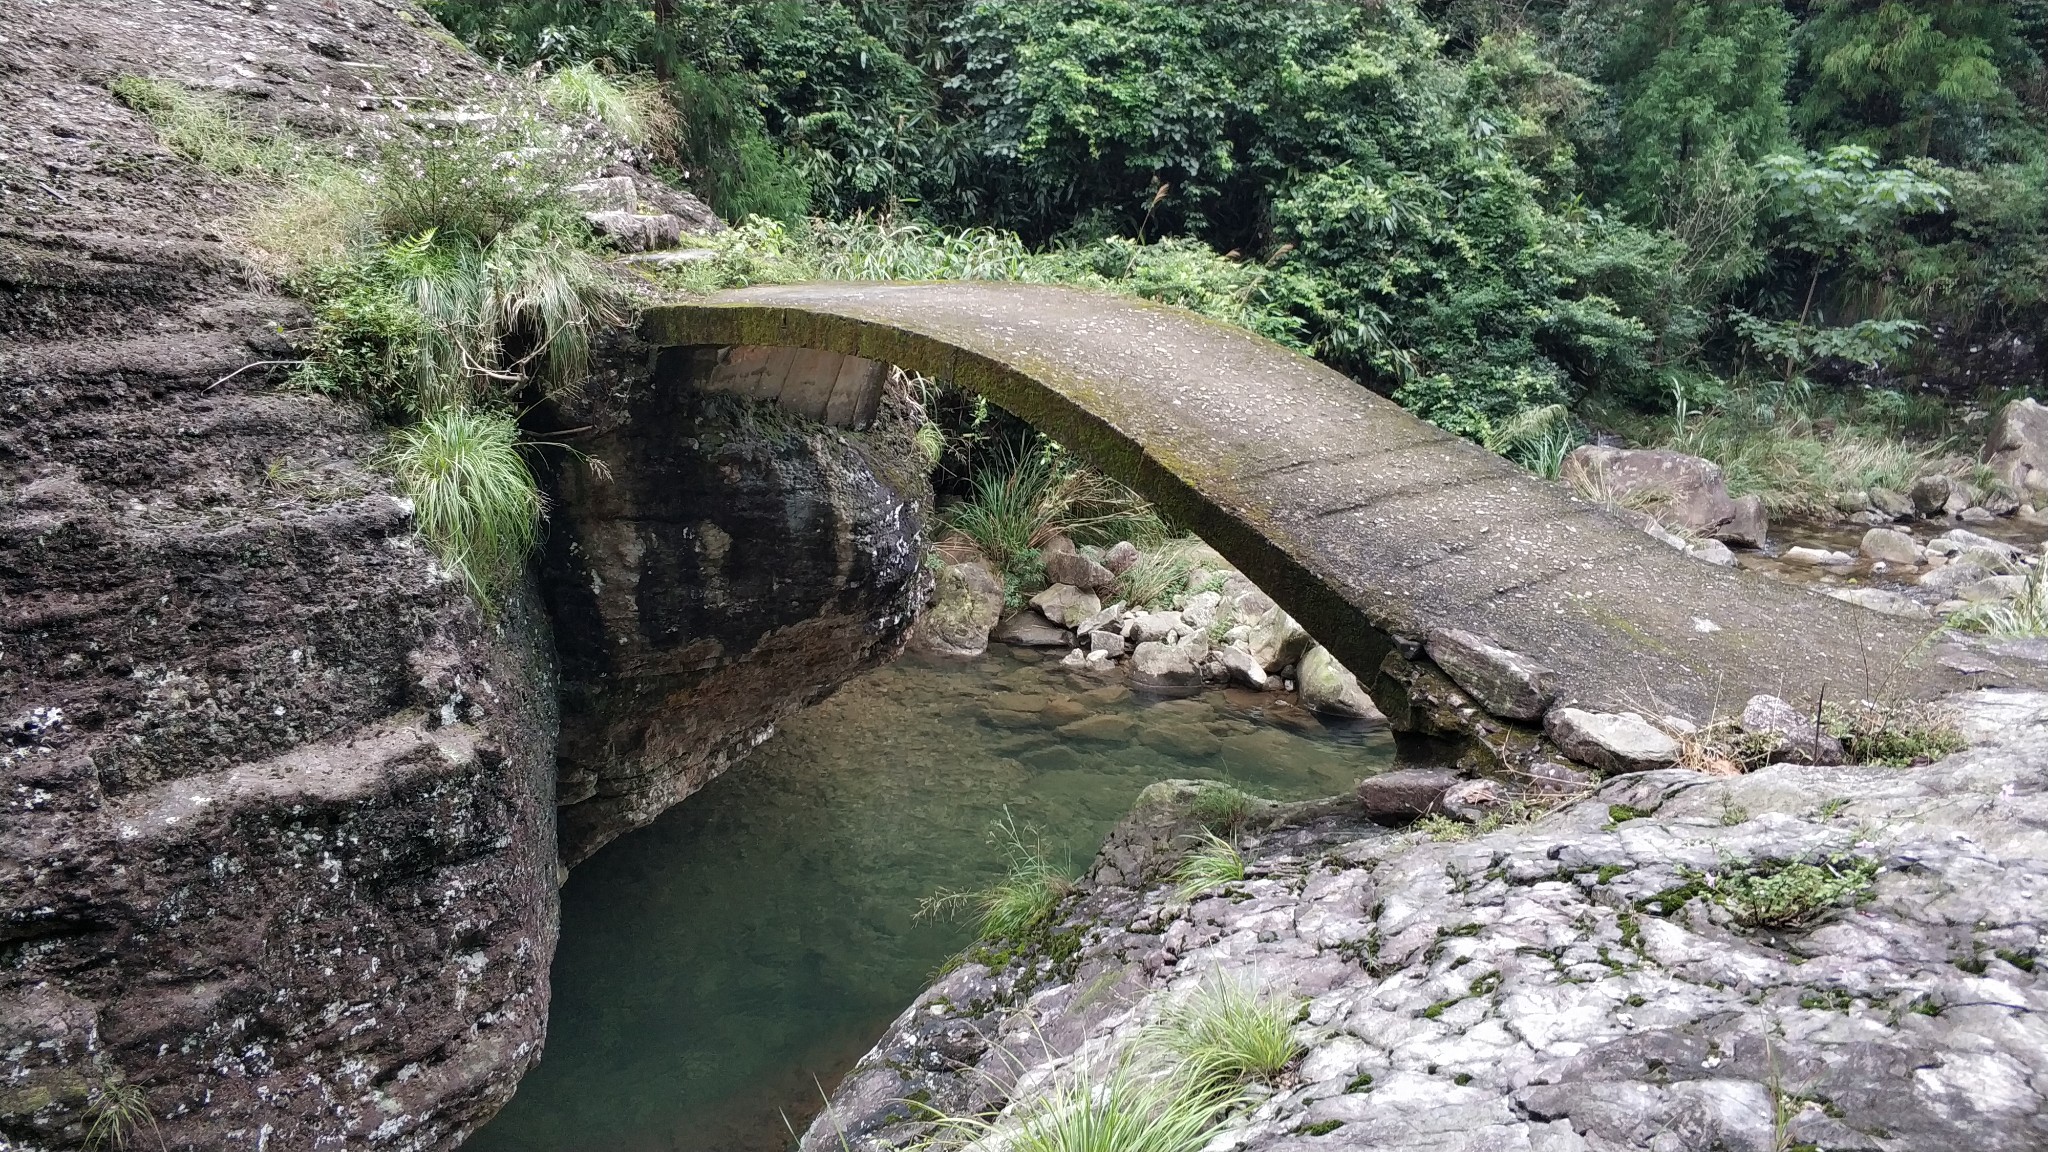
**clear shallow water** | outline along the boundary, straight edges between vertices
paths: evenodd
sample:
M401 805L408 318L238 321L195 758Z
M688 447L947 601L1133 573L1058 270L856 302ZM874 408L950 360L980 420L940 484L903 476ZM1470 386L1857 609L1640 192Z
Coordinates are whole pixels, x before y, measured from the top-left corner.
M1393 740L1381 730L1326 726L1273 696L1221 691L1183 700L1148 701L1089 677L997 652L969 664L908 658L858 681L794 720L751 758L646 828L621 839L578 868L565 888L546 1055L509 1106L465 1147L493 1152L779 1152L790 1144L783 1117L800 1132L828 1090L971 933L965 924L917 922L917 902L937 889L976 887L1001 869L985 832L1006 807L1083 865L1146 783L1174 777L1229 778L1253 793L1284 800L1332 795L1393 762Z

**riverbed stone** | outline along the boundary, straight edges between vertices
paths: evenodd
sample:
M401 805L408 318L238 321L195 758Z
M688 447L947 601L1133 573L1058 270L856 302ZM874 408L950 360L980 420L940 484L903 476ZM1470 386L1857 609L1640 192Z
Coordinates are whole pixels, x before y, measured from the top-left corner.
M1940 593L1956 593L1965 587L1978 583L1996 574L1995 566L1966 559L1957 559L1921 574L1916 581L1918 585Z
M1158 641L1144 641L1137 644L1128 661L1130 683L1145 690L1198 688L1205 680L1199 666L1199 660L1206 652L1197 653L1187 645L1171 645Z
M912 639L913 645L926 651L953 656L978 656L986 650L991 632L1001 619L1004 597L1003 584L980 563L971 562L949 565L938 573L931 605L920 618Z
M1592 499L1644 509L1660 520L1698 534L1749 547L1761 547L1768 534L1768 514L1759 497L1729 498L1721 467L1702 458L1668 450L1619 448L1590 444L1579 447L1565 458L1561 477Z
M1907 619L1931 620L1934 614L1928 605L1892 590L1866 587L1828 589L1828 596L1878 612Z
M1363 813L1373 820L1405 820L1443 811L1440 802L1445 792L1467 779L1460 773L1447 769L1399 769L1366 777L1355 787L1354 794Z
M1720 540L1709 538L1687 543L1684 549L1687 555L1706 563L1721 567L1734 567L1738 562L1732 550Z
M1822 765L1838 765L1844 762L1844 748L1838 739L1822 730L1813 714L1797 708L1781 698L1767 694L1758 694L1746 702L1740 718L1740 726L1746 735L1769 742L1764 754L1767 761Z
M1297 661L1313 642L1308 633L1283 610L1275 605L1250 621L1245 648L1269 674L1277 673Z
M1094 593L1066 583L1055 583L1032 597L1030 603L1049 620L1066 628L1071 628L1101 611L1102 605ZM1053 555L1069 555L1064 552Z
M1930 546L1939 544L1956 554L1979 552L1987 553L2001 562L2015 561L2023 555L2023 550L2015 545L1962 528L1953 528L1930 541Z
M1991 576L1956 589L1956 597L1968 603L1988 603L2015 599L2024 592L2028 578L2022 575L2008 574Z
M1948 476L1941 474L1929 474L1916 478L1908 494L1915 511L1923 517L1934 517L1943 513L1952 493L1953 484Z
M1667 766L1676 762L1681 748L1676 740L1635 713L1602 713L1571 707L1552 707L1545 715L1545 732L1566 756L1612 775Z
M1785 550L1780 557L1783 562L1811 566L1839 566L1853 563L1855 558L1845 553L1827 549L1804 546L1795 546Z
M1301 657L1297 674L1298 694L1304 707L1322 714L1350 718L1384 721L1384 717L1360 685L1357 678L1320 645L1314 645Z
M1260 663L1241 647L1229 645L1218 650L1215 654L1222 665L1230 682L1254 690L1263 691L1269 686L1269 677Z
M1027 608L1014 613L1000 622L992 636L994 640L1017 647L1034 648L1065 648L1070 646L1071 633L1047 619L1035 609Z
M1116 578L1111 570L1076 552L1048 552L1043 555L1045 578L1056 586L1063 583L1091 593L1105 593L1114 587Z
M2014 492L2048 494L2048 409L2030 397L2009 401L1993 419L1980 459Z
M1119 621L1127 610L1127 605L1121 601L1117 601L1080 621L1075 627L1077 634L1084 635L1099 630L1120 630Z
M1202 592L1191 596L1181 610L1181 617L1189 627L1197 629L1207 629L1218 617L1222 596L1217 592Z
M1916 511L1909 496L1881 487L1873 487L1868 494L1870 502L1875 509L1893 518L1905 517Z
M1431 634L1426 647L1428 657L1487 711L1503 718L1528 720L1538 718L1556 696L1555 675L1547 666L1473 633L1457 629L1442 629Z
M1091 653L1101 653L1112 659L1126 655L1126 642L1121 633L1097 629L1086 634Z
M1186 624L1178 612L1167 611L1141 613L1131 618L1124 629L1125 636L1135 643L1164 642L1187 629Z
M1140 550L1129 540L1117 542L1105 552L1102 562L1106 568L1116 575L1122 575L1138 563L1141 558Z
M1919 563L1919 548L1910 535L1888 528L1874 527L1865 533L1859 546L1862 556L1889 564L1910 566Z

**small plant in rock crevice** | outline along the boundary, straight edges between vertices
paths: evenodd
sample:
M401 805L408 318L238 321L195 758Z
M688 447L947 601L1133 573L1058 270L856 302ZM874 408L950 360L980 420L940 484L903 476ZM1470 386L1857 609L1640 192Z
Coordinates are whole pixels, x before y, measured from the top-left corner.
M1176 868L1173 877L1176 883L1174 894L1176 899L1186 901L1227 884L1243 880L1246 875L1245 859L1235 844L1211 831L1204 830L1196 836L1196 845Z
M97 1086L89 1111L90 1118L83 1146L90 1152L99 1152L103 1149L125 1150L142 1147L141 1138L146 1130L157 1149L163 1149L165 1145L154 1115L145 1095L139 1087L119 1081L109 1081Z
M1732 864L1712 873L1686 868L1680 869L1681 884L1643 900L1642 909L1661 915L1671 915L1695 898L1703 898L1726 909L1740 925L1753 928L1787 929L1805 926L1835 909L1861 903L1872 895L1879 864L1875 859L1837 854L1813 863L1796 861Z
M439 410L395 434L389 464L401 487L412 496L417 527L480 600L486 601L513 579L536 540L543 507L539 489L519 450L521 439L516 422L506 413L459 407Z

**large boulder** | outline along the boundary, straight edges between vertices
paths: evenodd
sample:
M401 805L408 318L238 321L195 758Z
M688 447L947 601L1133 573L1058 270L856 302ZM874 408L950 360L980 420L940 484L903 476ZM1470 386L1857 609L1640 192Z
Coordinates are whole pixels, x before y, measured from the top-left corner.
M1865 557L1890 564L1911 566L1919 562L1919 548L1911 537L1893 529L1874 527L1865 533L1858 549Z
M2007 403L1994 419L1980 458L2005 483L2017 493L2039 496L2048 493L2048 409L2029 397Z
M1591 499L1648 510L1664 523L1745 547L1760 547L1767 535L1768 517L1759 497L1730 498L1720 466L1702 458L1666 450L1623 449L1600 445L1583 445L1565 459L1561 476Z
M1567 757L1611 775L1666 767L1676 762L1681 750L1677 741L1635 713L1599 713L1572 707L1553 707L1545 716L1545 732Z
M1047 551L1042 556L1046 580L1054 585L1067 584L1093 593L1102 593L1114 588L1116 577L1109 569L1082 555L1069 551Z
M1349 718L1385 721L1385 718L1362 688L1354 675L1346 669L1323 647L1314 644L1300 659L1297 680L1298 695L1303 706L1318 713Z
M1067 628L1074 628L1099 613L1102 608L1099 598L1093 593L1067 583L1055 583L1032 597L1031 604L1048 619Z
M920 618L911 642L920 650L954 656L974 656L986 651L991 631L1001 619L1005 593L1001 582L979 562L949 565L938 574L932 604Z
M1205 678L1200 666L1202 657L1206 655L1206 647L1198 653L1194 646L1184 644L1170 645L1155 640L1137 644L1128 661L1130 682L1137 687L1153 690L1179 690L1200 688Z
M1376 820L1403 820L1442 812L1441 802L1446 792L1464 782L1465 777L1456 771L1445 769L1398 769L1367 777L1356 786L1355 794L1365 817Z
M1507 719L1536 720L1555 697L1555 675L1548 667L1472 633L1454 628L1433 632L1425 648L1430 659L1490 713Z
M1245 641L1246 649L1268 673L1278 673L1288 665L1299 660L1313 643L1307 632L1276 604L1250 621Z
M1017 647L1042 648L1064 648L1070 645L1071 635L1067 630L1049 621L1034 609L1024 609L1009 616L998 625L991 637L996 641Z

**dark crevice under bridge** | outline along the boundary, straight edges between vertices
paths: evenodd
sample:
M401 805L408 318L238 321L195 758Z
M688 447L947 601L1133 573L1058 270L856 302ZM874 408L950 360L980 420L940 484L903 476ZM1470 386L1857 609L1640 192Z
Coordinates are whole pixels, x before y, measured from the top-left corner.
M1464 723L1429 716L1416 694L1433 680L1420 647L1436 629L1456 628L1482 634L1555 670L1561 703L1706 721L1765 691L1808 705L1821 698L1933 697L1964 686L2031 681L2038 669L1928 641L1929 625L1887 616L1747 572L1715 567L1683 555L1595 504L1419 420L1327 366L1246 332L1172 307L1070 288L999 283L847 283L747 288L648 311L641 331L656 347L746 349L758 360L805 349L895 365L967 388L1025 420L1152 501L1239 567L1353 671L1398 727L1484 735L1506 728L1468 713ZM819 411L840 403L820 393Z

